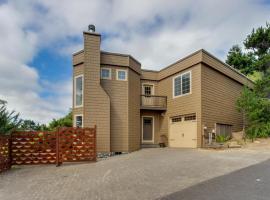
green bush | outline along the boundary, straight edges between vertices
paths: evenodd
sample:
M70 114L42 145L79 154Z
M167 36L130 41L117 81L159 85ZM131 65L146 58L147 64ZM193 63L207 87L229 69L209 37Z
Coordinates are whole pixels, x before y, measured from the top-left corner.
M216 142L220 143L224 143L230 139L230 136L222 135L217 135L216 138Z
M265 88L269 87L269 82L263 86L262 87L262 82L267 82L265 81L260 81L262 80L255 82L255 86L253 91L247 88L244 88L239 99L238 98L237 105L238 109L244 114L244 116L246 124L246 136L251 139L253 139L259 137L266 137L270 136L270 100L266 98L265 98L267 93L268 95L268 90Z
M266 138L270 136L270 123L257 123L250 125L248 129L247 130L247 137L253 140L256 138Z

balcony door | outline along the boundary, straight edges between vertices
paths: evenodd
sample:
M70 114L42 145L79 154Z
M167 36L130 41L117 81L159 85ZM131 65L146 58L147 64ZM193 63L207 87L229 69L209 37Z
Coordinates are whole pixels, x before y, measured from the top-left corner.
M153 143L154 141L154 117L152 116L142 116L142 143Z
M154 94L154 85L148 84L143 84L143 95L145 95L144 97L143 104L144 102L144 106L152 106L154 102L153 103L154 99L150 96Z
M148 84L143 84L143 95L150 96L150 95L154 95L154 85Z

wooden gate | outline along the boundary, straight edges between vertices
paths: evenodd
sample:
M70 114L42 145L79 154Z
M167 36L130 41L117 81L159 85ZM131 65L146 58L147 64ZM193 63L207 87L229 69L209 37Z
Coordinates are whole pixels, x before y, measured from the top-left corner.
M57 165L59 165L64 162L70 162L91 161L96 161L96 125L95 128L61 128L59 132L60 132L57 143L58 145L57 149L58 149L57 155L60 157L57 160Z

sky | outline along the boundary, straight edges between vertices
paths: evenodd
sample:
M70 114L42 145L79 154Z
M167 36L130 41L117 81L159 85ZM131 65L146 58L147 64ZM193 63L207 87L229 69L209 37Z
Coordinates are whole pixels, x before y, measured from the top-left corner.
M68 113L72 103L72 53L82 49L82 32L86 30L89 24L95 24L97 32L102 33L102 41L101 50L130 54L141 62L143 68L158 70L195 51L203 48L224 61L227 53L231 46L235 44L241 44L247 35L254 28L265 25L270 19L270 0L186 0L138 0L134 1L122 0L9 0L0 0L0 98L8 102L7 106L11 110L15 110L20 113L22 118L29 119L42 123L48 123L51 119L61 117Z

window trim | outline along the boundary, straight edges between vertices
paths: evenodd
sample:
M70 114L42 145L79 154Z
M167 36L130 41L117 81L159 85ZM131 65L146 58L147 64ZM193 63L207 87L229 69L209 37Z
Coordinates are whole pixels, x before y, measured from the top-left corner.
M84 120L83 114L78 114L74 115L73 121L74 119L73 126L74 127L76 128L77 127L76 124L76 118L79 116L83 117L82 118L82 124L81 128L83 128Z
M173 90L173 99L176 98L192 94L192 72L191 70L186 72L185 72L173 77L172 85L173 89L172 92ZM182 92L182 76L187 74L189 73L190 75L190 89L189 93L183 94L182 94L175 96L175 79L181 77L181 94Z
M100 73L101 79L107 80L111 80L112 75L112 71L111 68L105 67L101 67ZM102 71L103 69L108 70L109 70L109 77L102 77Z
M78 108L83 107L84 101L84 75L82 74L80 75L78 75L74 77L74 95L73 99L74 103L74 108ZM76 105L76 89L77 91L76 86L77 86L76 83L76 79L79 78L82 77L82 101L81 105Z
M145 82L146 83L142 83L142 95L146 95L144 93L144 86L147 85L152 86L152 88L151 95L155 95L155 85L153 83L149 83Z
M121 81L127 81L127 79L128 73L126 69L116 69L116 80ZM125 74L125 79L120 79L118 78L118 74L120 71L124 71L126 75Z

